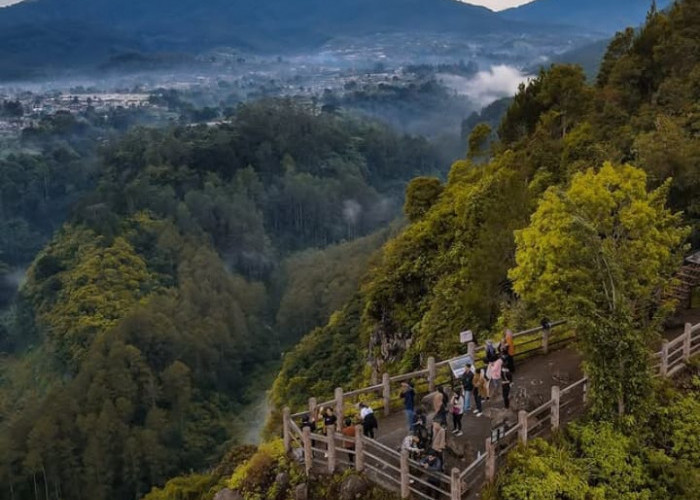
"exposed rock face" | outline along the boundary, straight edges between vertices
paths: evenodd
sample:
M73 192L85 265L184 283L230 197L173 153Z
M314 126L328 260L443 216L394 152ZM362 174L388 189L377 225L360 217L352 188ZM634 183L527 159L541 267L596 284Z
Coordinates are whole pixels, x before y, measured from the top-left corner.
M308 500L309 498L308 492L308 488L307 484L303 484L297 485L294 490L294 500Z
M370 488L369 483L364 479L358 476L351 476L344 480L340 487L340 500L354 500L363 498Z
M282 491L284 490L289 486L290 480L289 473L288 475L286 472L282 472L276 475L275 482L277 483L278 487L278 491Z
M412 336L410 332L395 332L391 321L385 320L373 330L369 340L368 351L371 355L370 364L377 373L381 373L384 364L399 360L410 347L412 342Z
M244 500L242 495L238 491L234 491L227 488L220 491L214 496L214 500Z

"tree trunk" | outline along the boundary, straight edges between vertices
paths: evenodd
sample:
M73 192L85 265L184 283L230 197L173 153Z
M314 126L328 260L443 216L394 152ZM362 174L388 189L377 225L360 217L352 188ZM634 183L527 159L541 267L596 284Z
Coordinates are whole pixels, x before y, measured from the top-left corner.
M49 500L49 490L46 472L44 465L42 463L42 470L44 482L45 496L45 500Z

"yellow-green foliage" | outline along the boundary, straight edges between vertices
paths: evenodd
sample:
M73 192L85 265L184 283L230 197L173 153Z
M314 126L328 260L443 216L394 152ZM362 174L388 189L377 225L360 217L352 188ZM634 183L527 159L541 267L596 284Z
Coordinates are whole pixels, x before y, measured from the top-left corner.
M513 164L511 155L503 155L484 168L465 161L453 165L446 188L439 199L425 215L384 247L381 261L370 273L364 287L363 343L371 341L372 354L377 364L400 362L403 368L414 368L418 363L419 355L435 355L441 358L454 354L459 349L458 332L467 327L480 332L491 328L504 296L501 286L511 262L513 246L512 231L525 225L528 211L528 195L524 179ZM397 346L389 352L380 352L379 340Z
M150 493L143 497L143 500L211 500L216 492L212 490L214 483L213 478L207 475L193 474L193 475L175 478L167 482L163 488L153 488Z
M36 306L40 322L46 326L50 339L63 359L73 367L80 363L95 336L113 327L136 305L153 290L156 284L155 277L148 271L145 261L135 251L132 245L123 237L117 237L110 241L85 228L66 226L57 238L44 251L30 270L27 291ZM45 270L47 261L58 262L57 273L50 274Z
M495 485L487 490L487 500L553 500L557 499L576 500L684 500L695 499L700 488L700 408L697 390L684 395L667 390L656 395L657 401L650 407L645 421L631 432L625 432L606 422L591 422L571 425L563 438L551 445L538 439L510 453L506 468L499 472Z
M572 460L570 453L565 449L555 447L540 439L531 442L528 447L514 450L508 458L508 470L499 477L499 485L497 498L501 500L553 500L557 499L576 500L586 500L588 486L585 480L585 466Z
M514 300L506 270L514 264L513 231L525 227L540 198L551 187L547 201L566 188L578 172L579 195L586 197L594 191L584 186L588 168L631 161L647 173L651 193L638 198L640 173L598 179L591 201L603 209L618 194L632 191L629 206L622 203L611 217L620 221L605 245L633 240L626 259L639 267L623 266L614 271L640 278L629 289L640 302L633 307L643 310L648 292L659 288L656 271L668 272L668 249L677 243L677 231L654 232L670 218L661 208L667 194L672 213L683 211L685 221L695 226L694 243L700 243L700 196L700 157L697 138L700 120L698 82L700 59L696 50L700 12L696 1L679 1L668 12L651 15L644 30L623 32L612 43L596 87L588 85L582 69L568 65L547 68L518 92L502 123L492 159L485 167L464 160L454 164L443 192L435 199L434 192L419 192L428 202L415 211L414 223L384 247L381 260L363 281L362 293L355 295L333 322L312 332L307 340L286 357L273 393L276 400L302 406L307 396L330 397L335 386L348 386L372 372L366 368L368 357L379 372L409 370L424 362L426 355L451 356L458 350L457 333L467 327L484 337L497 328L529 326L546 310L502 308ZM541 306L564 304L569 277L583 289L601 291L599 283L587 280L586 267L575 259L590 248L560 234L551 235L552 259L570 260L571 272L561 276L541 266L533 266L533 280L537 285L537 272L546 272L539 294ZM571 252L557 252L562 244ZM614 400L621 390L609 393ZM655 244L646 247L645 237ZM583 292L580 297L596 298Z
M666 208L668 186L652 191L647 191L647 177L643 170L627 165L615 166L607 162L599 170L591 169L575 175L566 191L553 187L544 194L528 228L516 233L517 251L517 266L510 273L516 291L542 311L556 316L577 311L586 312L593 308L600 315L624 308L642 308L660 292L680 262L681 245L688 233L682 226L680 214L674 214Z
M261 445L253 456L235 470L228 484L229 488L240 492L246 500L273 500L286 497L291 489L302 482L304 478L303 471L299 465L289 460L285 453L283 442L278 439ZM284 491L280 490L280 484L274 481L279 473L286 473L289 477L289 483Z
M599 170L591 169L574 175L567 190L551 187L542 198L528 228L516 232L516 266L510 273L514 288L529 305L551 317L567 317L578 327L587 373L590 378L593 409L597 415L607 417L615 407L619 416L645 410L649 378L647 352L654 330L663 320L668 309L662 301L663 294L682 259L683 243L689 232L682 224L681 216L665 208L670 182L655 190L647 191L647 175L641 170L629 165L615 166L607 162ZM655 312L654 321L650 321L649 311Z

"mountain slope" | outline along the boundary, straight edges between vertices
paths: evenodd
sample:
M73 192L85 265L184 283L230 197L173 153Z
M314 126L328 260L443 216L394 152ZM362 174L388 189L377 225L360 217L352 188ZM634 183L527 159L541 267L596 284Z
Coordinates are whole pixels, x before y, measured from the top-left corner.
M504 19L508 19L531 22L544 22L573 25L608 34L613 33L628 26L637 26L643 23L646 14L650 8L653 0L617 0L613 1L605 0L534 0L536 1L518 7L505 10L500 13ZM671 0L661 0L656 2L659 8L664 8L671 4Z
M146 2L131 0L32 0L0 10L0 72L7 74L14 67L26 70L25 60L39 65L59 60L66 66L93 65L125 50L195 52L222 45L260 52L291 52L315 47L336 36L357 36L385 32L450 32L466 36L497 32L518 32L530 29L527 25L505 19L487 9L449 0L342 0L331 2L320 0L297 0L293 2L281 0L209 0L205 2L194 0L153 0Z

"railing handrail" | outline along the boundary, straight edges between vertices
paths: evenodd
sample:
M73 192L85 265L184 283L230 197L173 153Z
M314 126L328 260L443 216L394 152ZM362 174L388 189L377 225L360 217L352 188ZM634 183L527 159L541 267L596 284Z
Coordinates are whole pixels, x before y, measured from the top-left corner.
M409 480L424 484L428 484L421 478L410 473L411 467L420 467L419 463L408 458L405 451L400 452L377 441L358 434L355 454L369 457L377 463L400 475L399 479L369 463L367 468L383 474L402 487L402 493L412 490ZM527 442L528 431L550 420L552 430L560 427L560 409L576 401L572 398L562 402L563 397L584 384L584 403L586 393L585 388L588 378L584 377L560 390L553 388L552 398L529 413L522 411L518 423L509 429L501 437L502 441L517 434L519 442ZM700 345L693 345L699 336L694 334L700 331L700 323L694 326L687 324L682 335L664 343L662 350L651 355L652 359L661 358L660 371L653 376L669 377L681 370L683 364L694 354ZM452 476L433 471L421 471L421 474L428 474L451 486L451 493L439 487L429 485L442 495L447 496L454 500L461 499L462 481L486 461L487 480L492 480L496 466L496 458L516 444L512 442L507 448L497 450L487 439L487 448L484 454L480 455L462 471L453 468ZM335 447L338 439L350 440L338 432L332 436L325 436L318 434L309 434L311 443L315 441ZM290 415L289 410L285 408L285 418L292 420L284 426L286 432L295 433L304 442L306 436L292 419L309 412ZM346 393L350 397L366 392L386 389L385 383ZM530 420L546 409L550 409L550 415L538 419L534 425L530 425ZM378 450L379 454L387 454L394 463L369 452L366 448ZM542 326L515 334L520 336L542 331ZM430 368L399 376L404 377L419 373L429 372ZM535 436L542 434L547 428L536 430ZM556 326L567 322L563 320L551 324ZM458 358L453 358L441 363L444 365ZM322 405L331 405L338 402L333 400ZM675 356L681 351L683 356Z
M561 394L562 396L580 385L584 384L588 381L587 377L583 377L583 378L561 390Z

